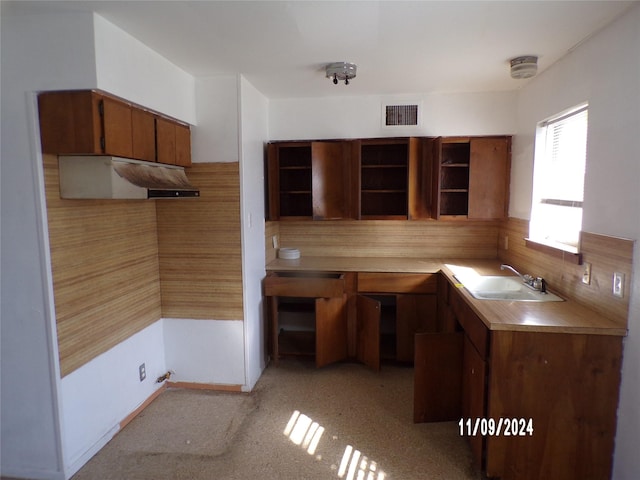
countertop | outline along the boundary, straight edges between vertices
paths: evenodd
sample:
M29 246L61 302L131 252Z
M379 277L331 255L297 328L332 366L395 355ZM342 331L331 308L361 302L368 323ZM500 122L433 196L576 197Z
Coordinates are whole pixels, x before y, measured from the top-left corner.
M266 271L307 272L384 272L407 273L441 273L459 288L464 299L490 330L519 331L625 336L628 332L625 323L607 318L601 314L565 297L564 302L525 302L476 299L456 281L452 270L456 267L472 268L482 275L509 275L499 269L501 263L497 260L396 258L342 257L303 257L295 260L276 259L266 266ZM552 284L548 289L554 292Z

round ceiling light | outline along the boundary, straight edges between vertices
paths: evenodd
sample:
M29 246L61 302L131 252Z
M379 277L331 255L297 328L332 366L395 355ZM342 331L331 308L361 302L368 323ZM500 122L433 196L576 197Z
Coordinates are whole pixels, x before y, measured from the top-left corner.
M521 56L514 58L510 61L510 67L511 77L515 79L525 79L530 78L536 75L537 71L537 64L538 56Z
M356 77L356 71L357 67L356 64L347 62L335 62L326 66L326 78L333 78L333 83L336 84L340 81L344 81L346 86L349 84L349 80Z

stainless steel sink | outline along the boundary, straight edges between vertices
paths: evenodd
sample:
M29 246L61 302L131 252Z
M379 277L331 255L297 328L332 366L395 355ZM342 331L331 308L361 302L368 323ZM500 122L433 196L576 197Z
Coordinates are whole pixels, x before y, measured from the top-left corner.
M544 293L534 290L525 285L519 278L506 276L487 276L473 275L471 276L455 276L459 281L471 294L475 298L485 300L496 300L538 302L565 301L562 298L550 292Z

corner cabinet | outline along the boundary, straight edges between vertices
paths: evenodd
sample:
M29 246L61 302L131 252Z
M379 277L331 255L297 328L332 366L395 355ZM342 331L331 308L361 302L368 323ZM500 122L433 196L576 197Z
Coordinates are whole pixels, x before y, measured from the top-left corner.
M504 480L559 480L608 479L611 474L622 357L622 338L618 336L525 331L490 331L453 284L444 279L438 298L439 317L455 321L445 332L416 334L416 350L414 396L414 422L456 421L461 435L468 437L475 465L489 477ZM493 428L493 435L488 433L487 427ZM502 433L496 434L499 424ZM492 427L487 422L495 422Z
M185 166L191 166L191 138L189 125L183 123L109 94L97 90L46 91L38 95L38 103L42 149L43 153L73 155L110 155L140 160Z
M433 142L433 194L432 201L433 217L438 219L459 217L478 220L504 219L507 215L509 197L511 137L439 137Z

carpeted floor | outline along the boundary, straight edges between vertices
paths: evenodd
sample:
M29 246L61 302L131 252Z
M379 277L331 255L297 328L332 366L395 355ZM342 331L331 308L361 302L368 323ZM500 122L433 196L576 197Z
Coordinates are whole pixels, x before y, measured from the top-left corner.
M278 367L267 368L252 393L244 394L168 389L127 426L74 476L72 480L238 479L279 479L450 480L478 480L482 477L471 465L471 456L465 440L459 437L456 423L412 424L413 369L385 365L378 374L359 364L343 364L317 369L312 364L293 360L283 360Z

